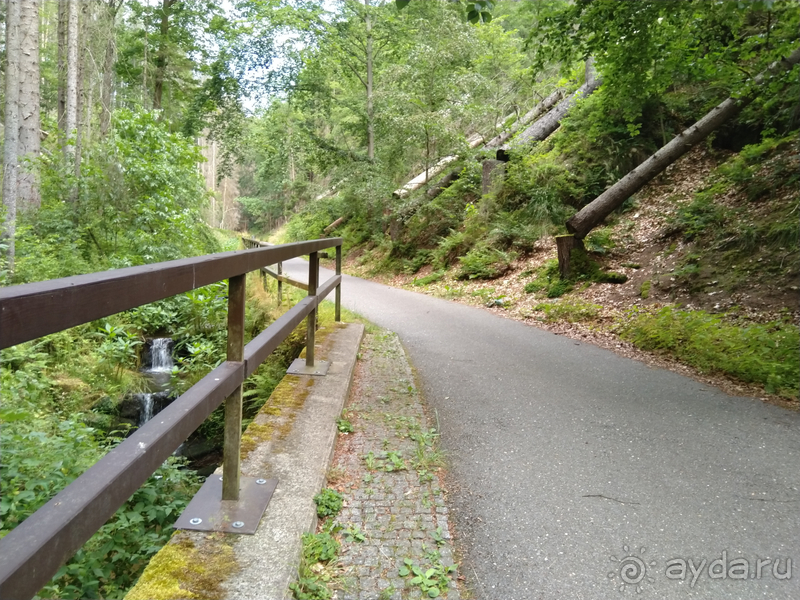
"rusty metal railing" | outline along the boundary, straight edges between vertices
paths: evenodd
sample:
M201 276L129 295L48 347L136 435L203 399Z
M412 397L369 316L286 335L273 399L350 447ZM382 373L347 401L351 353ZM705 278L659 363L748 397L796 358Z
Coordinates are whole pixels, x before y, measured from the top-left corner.
M0 541L0 598L19 600L32 597L53 577L62 564L82 546L224 400L226 408L222 500L239 500L242 383L305 317L308 321L307 363L313 364L313 350L317 305L336 288L335 320L340 321L341 237L217 254L9 287L0 289L0 349L5 348L226 279L229 283L227 360L129 437L28 518ZM309 294L245 346L244 341L245 278L247 273L302 255L309 255ZM337 274L318 287L318 251L336 246Z

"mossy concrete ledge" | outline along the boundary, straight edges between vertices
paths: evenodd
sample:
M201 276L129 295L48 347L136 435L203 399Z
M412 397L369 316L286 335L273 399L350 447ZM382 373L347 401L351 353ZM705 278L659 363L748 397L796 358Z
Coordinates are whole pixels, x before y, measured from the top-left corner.
M336 424L348 395L364 327L360 324L335 324L319 330L315 349L318 359L332 362L326 377L285 376L245 433L242 442L242 475L278 478L279 483L255 535L241 535L179 531L162 550L153 557L136 586L126 595L126 600L181 600L188 599L229 600L282 600L291 596L287 586L296 578L301 553L301 534L316 527L316 511L313 498L323 486L333 453L337 430Z

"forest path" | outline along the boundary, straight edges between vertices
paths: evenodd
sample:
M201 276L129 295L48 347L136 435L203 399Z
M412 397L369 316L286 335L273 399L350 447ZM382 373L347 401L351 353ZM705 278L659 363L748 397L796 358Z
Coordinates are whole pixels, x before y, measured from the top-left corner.
M463 554L461 569L477 599L587 599L620 598L620 591L642 598L747 598L800 599L800 415L750 398L733 397L673 372L656 369L598 348L477 309L345 275L342 287L342 304L378 325L398 333L417 372L423 395L439 422L442 446L449 460L448 498ZM294 260L283 264L284 272L305 282L308 263ZM785 577L787 558L792 560L791 578ZM677 580L683 559L685 579ZM334 274L323 269L321 282Z

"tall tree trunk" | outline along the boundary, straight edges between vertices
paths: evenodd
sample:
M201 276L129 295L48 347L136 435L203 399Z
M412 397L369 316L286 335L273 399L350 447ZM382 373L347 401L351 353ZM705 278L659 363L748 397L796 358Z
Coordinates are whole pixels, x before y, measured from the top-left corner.
M14 270L17 195L17 183L19 162L19 84L20 46L20 17L21 13L20 0L8 0L6 8L6 27L5 104L4 133L4 165L3 200L5 211L5 218L2 236L3 241L7 246L6 252L8 268Z
M162 108L162 103L163 87L167 63L167 38L169 33L171 9L176 0L162 0L162 11L160 27L160 34L159 47L156 59L156 70L154 84L153 108L157 110Z
M106 22L108 29L108 39L106 44L103 68L103 77L101 95L100 136L105 138L110 127L112 111L113 93L113 86L114 82L113 71L116 60L116 50L115 25L117 12L123 0L107 0L106 15Z
M787 69L800 62L800 47L787 57L773 63L762 73L755 77L752 83L752 90L748 95L738 98L730 97L714 108L699 121L676 137L572 217L566 224L568 230L577 238L582 239L628 198L639 190L723 123L737 114L755 99L765 78L769 75Z
M596 74L593 65L593 60L589 59L586 64L586 82L573 95L563 100L532 126L519 135L511 142L497 149L496 158L503 161L509 161L509 151L513 148L534 141L543 141L560 126L560 122L563 118L579 99L587 97L600 87L602 81Z
M57 54L57 124L60 146L63 147L65 143L65 137L63 134L65 130L66 102L66 73L67 69L66 65L67 55L67 24L68 0L58 0Z
M76 180L80 182L82 148L87 126L90 119L90 110L85 110L91 101L87 103L86 74L87 66L88 42L87 29L89 20L88 15L90 3L83 1L80 5L80 10L78 26L78 49L77 95L76 110L77 115L75 137L74 172Z
M65 138L67 142L64 147L69 161L74 155L74 147L69 141L75 134L77 128L78 108L78 72L79 68L78 37L78 5L81 0L67 0L66 73L66 93L64 127Z
M365 8L366 40L366 95L367 125L368 145L367 154L370 161L374 161L374 118L373 95L373 45L372 24L370 10L370 0L364 0Z
M28 0L21 3L20 18L20 33L19 38L20 48L18 78L19 76L19 140L18 155L21 163L18 175L18 208L22 210L39 207L41 202L39 190L38 175L35 160L40 155L41 141L40 107L39 24L40 0Z

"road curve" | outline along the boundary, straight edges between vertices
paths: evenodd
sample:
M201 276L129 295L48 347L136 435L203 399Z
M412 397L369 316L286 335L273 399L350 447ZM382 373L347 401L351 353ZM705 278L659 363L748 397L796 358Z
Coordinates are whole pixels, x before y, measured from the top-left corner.
M380 326L398 333L417 372L429 407L436 411L449 464L454 521L465 552L461 569L477 599L491 600L640 598L645 599L744 599L797 600L800 596L800 415L750 398L733 397L691 379L618 356L612 352L467 306L347 276L343 279L342 304ZM308 263L297 260L284 263L285 272L305 281ZM322 281L333 274L323 269Z

